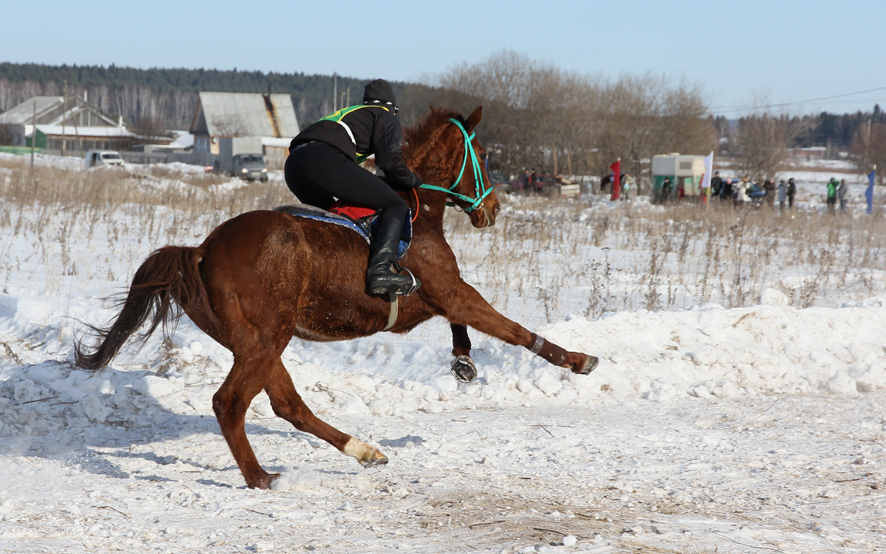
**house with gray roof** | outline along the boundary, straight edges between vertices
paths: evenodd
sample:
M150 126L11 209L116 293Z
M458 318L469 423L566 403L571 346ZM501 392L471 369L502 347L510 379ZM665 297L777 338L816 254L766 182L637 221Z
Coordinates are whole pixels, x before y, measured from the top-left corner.
M0 134L7 146L20 147L30 147L33 140L35 146L49 152L66 153L78 155L90 149L119 150L127 148L137 136L126 129L121 117L115 117L103 112L80 97L46 96L35 96L0 114Z
M219 139L238 137L261 137L264 154L270 167L282 167L288 152L289 141L300 131L291 96L286 94L199 92L199 101L189 130L194 137L194 153L208 158L219 155Z

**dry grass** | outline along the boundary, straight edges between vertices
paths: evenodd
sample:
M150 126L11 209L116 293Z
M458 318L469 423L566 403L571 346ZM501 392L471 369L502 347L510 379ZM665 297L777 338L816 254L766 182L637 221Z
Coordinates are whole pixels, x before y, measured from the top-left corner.
M123 204L136 204L148 206L169 206L187 213L204 213L208 210L226 211L229 215L258 207L264 201L291 200L289 193L278 186L260 183L233 189L216 186L230 181L229 177L208 173L176 170L165 165L139 166L133 170L112 168L88 171L68 169L42 165L36 165L32 174L25 158L5 159L0 159L0 194L5 200L26 205L53 204L86 208L90 206L115 206Z
M127 282L132 274L118 275L120 258L131 272L150 251L166 244L199 244L210 230L233 215L254 209L271 207L291 201L291 195L281 183L240 183L227 177L188 171L177 171L167 166L147 166L130 169L84 170L79 167L63 168L37 164L32 174L28 158L0 157L0 260L0 290L7 291L17 279L45 278L47 291L66 285L64 277L78 275L105 281ZM92 252L110 249L115 259L95 259Z
M553 321L571 314L595 317L613 311L681 309L712 302L728 307L755 305L769 288L783 292L789 304L798 308L866 298L882 293L886 263L886 221L862 214L829 216L812 211L780 214L769 209L735 209L715 204L706 209L693 205L651 206L638 202L614 206L603 200L503 199L505 209L494 228L480 231L472 228L464 214L449 210L445 227L462 265L464 277L505 313L514 308L536 315L538 321ZM245 184L218 176L158 165L111 172L38 166L31 175L27 158L3 157L0 163L0 250L9 253L0 260L0 289L48 267L47 288L62 287L66 275L126 283L132 274L117 275L118 271L133 271L148 252L166 244L198 244L214 226L236 214L293 201L283 182ZM116 260L89 260L89 249L107 251L109 246Z
M617 310L654 310L687 308L713 302L729 308L757 304L769 288L785 294L787 304L800 308L850 300L859 300L882 293L886 251L886 222L876 217L820 214L814 211L781 214L767 207L753 209L714 204L707 208L686 204L662 207L641 204L612 206L606 201L588 206L587 202L567 200L521 200L509 203L505 197L506 210L487 238L474 240L470 247L457 252L463 265L476 265L476 277L469 272L465 276L474 282L516 292L518 298L531 297L544 303L545 316L577 314L592 317ZM452 233L471 233L464 221L449 218ZM586 297L573 298L577 289Z

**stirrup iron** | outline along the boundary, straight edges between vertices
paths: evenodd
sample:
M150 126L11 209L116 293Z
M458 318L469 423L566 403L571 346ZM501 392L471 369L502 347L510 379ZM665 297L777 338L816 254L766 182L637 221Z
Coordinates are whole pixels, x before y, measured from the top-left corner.
M409 269L401 267L396 259L393 263L393 268L396 273L406 272L412 280L412 284L409 289L401 294L404 296L409 296L415 292L421 285L419 281Z

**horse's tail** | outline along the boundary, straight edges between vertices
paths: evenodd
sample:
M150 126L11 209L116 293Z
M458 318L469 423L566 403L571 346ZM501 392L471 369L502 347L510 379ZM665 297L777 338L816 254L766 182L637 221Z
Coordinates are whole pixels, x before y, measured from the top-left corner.
M91 352L83 344L82 340L75 340L75 362L79 367L90 370L100 370L107 366L130 336L151 317L150 327L141 335L141 341L145 342L162 322L167 335L169 327L177 323L183 312L199 314L203 320L216 321L209 306L207 293L201 277L200 265L204 252L202 248L167 246L153 252L142 264L136 272L126 298L119 303L122 307L114 322L105 328L89 326L99 341Z

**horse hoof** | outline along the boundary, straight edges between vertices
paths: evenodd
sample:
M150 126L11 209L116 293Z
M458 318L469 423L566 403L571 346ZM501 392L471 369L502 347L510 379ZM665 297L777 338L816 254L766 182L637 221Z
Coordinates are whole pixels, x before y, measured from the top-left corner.
M584 365L580 368L573 369L574 373L583 375L587 375L593 371L597 367L599 363L599 359L594 356L588 356L586 361Z
M276 473L272 474L266 474L262 476L247 483L248 488L252 489L269 490L273 481L281 477L281 473Z
M362 465L367 468L372 467L383 465L386 465L389 461L387 457L382 457L377 459L367 461Z
M451 372L458 381L464 383L471 383L477 376L477 371L474 363L472 359L465 355L460 355L451 363Z
M389 461L387 457L379 451L377 449L371 456L366 458L367 459L360 460L361 465L367 468L382 465L386 465Z

